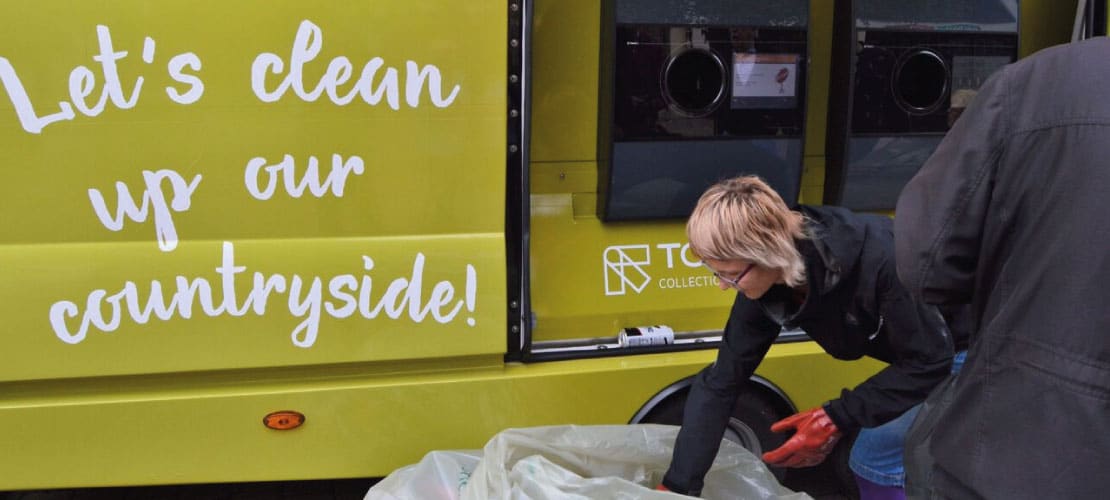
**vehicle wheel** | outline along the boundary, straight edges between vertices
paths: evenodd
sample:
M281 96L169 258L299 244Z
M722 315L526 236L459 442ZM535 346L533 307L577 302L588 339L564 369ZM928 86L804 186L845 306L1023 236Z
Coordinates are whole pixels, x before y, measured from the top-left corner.
M773 423L787 415L779 410L780 405L774 404L758 390L750 390L743 393L734 407L724 437L739 444L757 456L781 445L785 442L786 436L782 434L771 433L770 427ZM640 422L676 425L681 425L688 390L671 396L651 410ZM781 483L785 475L785 470L781 468L768 467Z

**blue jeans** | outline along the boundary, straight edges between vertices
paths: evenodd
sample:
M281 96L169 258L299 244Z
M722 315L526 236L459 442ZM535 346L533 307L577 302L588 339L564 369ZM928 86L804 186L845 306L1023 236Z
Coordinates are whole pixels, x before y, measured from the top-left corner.
M850 453L849 466L855 474L877 484L887 486L902 486L904 482L903 456L905 435L920 409L920 405L915 405L900 416L878 427L861 429ZM952 373L959 373L966 357L966 351L960 351L953 359Z

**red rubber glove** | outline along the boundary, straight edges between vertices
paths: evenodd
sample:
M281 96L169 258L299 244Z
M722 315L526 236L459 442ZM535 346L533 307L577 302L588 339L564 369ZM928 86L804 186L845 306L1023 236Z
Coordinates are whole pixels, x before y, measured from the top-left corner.
M771 426L771 432L781 433L791 429L795 429L795 434L780 447L763 454L763 460L771 465L781 467L809 467L821 463L832 450L842 434L828 416L823 408L816 408L784 418Z

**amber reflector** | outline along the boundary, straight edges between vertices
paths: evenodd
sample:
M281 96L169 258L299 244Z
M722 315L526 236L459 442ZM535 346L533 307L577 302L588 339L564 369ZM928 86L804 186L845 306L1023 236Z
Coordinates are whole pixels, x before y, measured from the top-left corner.
M263 423L266 427L277 430L288 430L296 428L303 424L305 420L305 416L299 412L293 411L277 411L266 415L263 419Z

